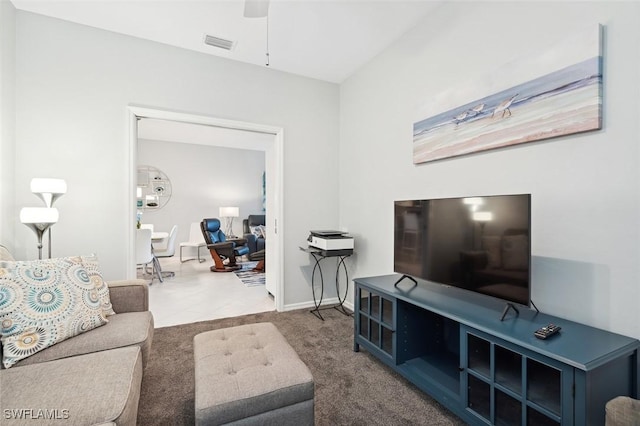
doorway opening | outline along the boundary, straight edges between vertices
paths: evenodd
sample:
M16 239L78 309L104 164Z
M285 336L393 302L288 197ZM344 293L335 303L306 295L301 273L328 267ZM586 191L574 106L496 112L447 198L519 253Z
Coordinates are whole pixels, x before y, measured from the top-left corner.
M130 200L129 217L136 218L137 155L138 121L142 119L154 119L206 126L229 130L241 130L271 136L263 139L265 152L267 232L268 248L266 252L266 279L269 292L273 295L275 307L278 312L284 310L283 255L283 240L281 231L283 211L282 193L283 189L283 131L281 127L223 119L215 117L136 106L129 106L129 175L127 193ZM131 227L127 230L129 237L128 274L130 278L134 278L136 273L135 256L135 229Z

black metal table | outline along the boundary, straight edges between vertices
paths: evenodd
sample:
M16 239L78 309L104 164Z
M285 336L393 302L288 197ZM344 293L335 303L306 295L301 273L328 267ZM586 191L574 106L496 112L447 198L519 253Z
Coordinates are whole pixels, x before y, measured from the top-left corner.
M353 254L353 249L343 250L324 250L312 247L304 247L300 246L299 249L309 254L314 258L315 262L312 274L311 284L315 307L310 312L320 319L324 321L320 311L326 309L335 309L345 315L349 316L352 314L344 309L344 305L348 292L349 281L347 267L346 269L345 259ZM324 259L333 257L338 259L335 281L338 300L338 304L333 306L321 307L324 293L324 281L320 262ZM340 291L339 280L341 267L344 272L346 283L343 297L340 296ZM318 270L320 278L320 296L318 301L314 285L316 270Z

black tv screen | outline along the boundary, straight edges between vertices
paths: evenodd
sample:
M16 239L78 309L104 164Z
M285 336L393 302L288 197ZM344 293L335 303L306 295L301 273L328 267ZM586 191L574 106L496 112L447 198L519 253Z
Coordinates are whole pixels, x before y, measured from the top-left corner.
M433 282L457 287L528 306L530 302L530 220L531 203L529 194L521 194L399 201L395 201L394 254L394 272L423 279Z

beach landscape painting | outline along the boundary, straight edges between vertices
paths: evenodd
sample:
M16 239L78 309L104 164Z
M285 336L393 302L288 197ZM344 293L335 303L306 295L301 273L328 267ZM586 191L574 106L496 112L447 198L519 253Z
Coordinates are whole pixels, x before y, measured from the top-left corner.
M598 25L576 34L537 56L528 56L501 67L494 73L469 84L442 93L427 102L418 112L420 118L413 124L413 163L417 164L571 134L600 129L602 125L602 27Z

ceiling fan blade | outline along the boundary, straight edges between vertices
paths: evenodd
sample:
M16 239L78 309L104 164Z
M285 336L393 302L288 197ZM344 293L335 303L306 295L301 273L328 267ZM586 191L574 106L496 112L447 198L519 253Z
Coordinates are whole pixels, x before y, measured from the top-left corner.
M257 18L266 17L268 13L269 3L270 0L245 0L244 17L251 18Z

